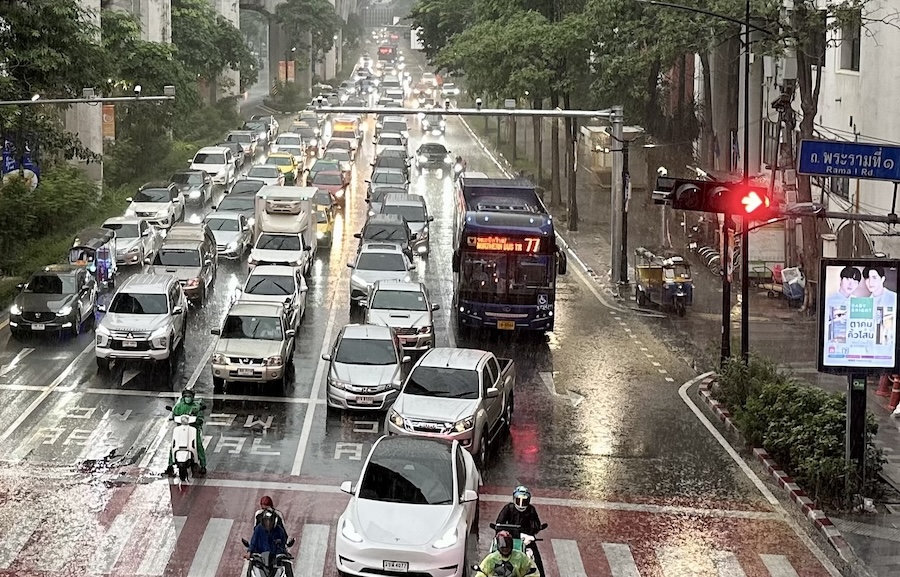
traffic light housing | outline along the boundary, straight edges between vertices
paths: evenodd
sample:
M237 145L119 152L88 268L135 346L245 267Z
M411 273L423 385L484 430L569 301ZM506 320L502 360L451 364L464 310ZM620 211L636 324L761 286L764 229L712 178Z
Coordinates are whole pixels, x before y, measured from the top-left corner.
M743 183L731 183L672 178L668 177L658 177L656 187L653 193L653 199L656 204L670 205L673 209L717 213L726 213L755 220L767 220L776 215L767 191L765 187L751 186L744 187Z

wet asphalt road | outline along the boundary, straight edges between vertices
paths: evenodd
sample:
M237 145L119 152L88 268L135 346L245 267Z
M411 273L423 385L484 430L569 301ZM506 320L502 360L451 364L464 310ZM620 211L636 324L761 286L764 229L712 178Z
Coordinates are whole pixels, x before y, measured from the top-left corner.
M324 366L320 358L344 323L360 321L349 313L349 268L366 212L365 185L374 149L367 137L356 164L345 212L337 218L333 248L321 248L309 284L307 316L298 333L295 383L284 397L256 387L234 388L214 396L208 360L215 339L209 332L220 325L234 291L247 276L246 261L221 261L215 287L206 306L191 313L186 346L172 381L141 364L117 365L109 376L96 373L92 332L73 340L36 339L21 343L10 339L5 326L0 334L0 457L0 533L17 523L14 507L24 499L48 499L42 534L66 542L64 549L47 556L45 539L29 535L0 548L0 574L21 575L65 570L69 575L91 571L101 574L240 575L241 567L239 536L249 536L251 516L260 494L271 493L300 538L300 554L322 547L302 540L303 526L330 526L327 555L306 567L303 576L334 575L333 543L335 522L347 499L335 489L343 479L356 479L369 449L383 427L384 413L342 413L326 411ZM435 319L437 345L481 348L515 359L518 375L515 416L511 433L495 447L490 466L483 474L482 518L493 518L514 486L527 484L539 499L539 510L551 526L541 547L550 576L636 575L618 571L605 544L627 544L640 575L823 575L828 574L680 399L677 389L693 375L634 313L607 308L573 265L558 286L556 332L538 340L511 334L489 334L458 341L450 322L451 293L450 266L454 193L449 175L431 172L412 176L411 191L425 196L433 216L431 256L417 261L417 274L441 308ZM194 387L211 408L204 430L209 466L208 478L186 488L158 478L165 466L169 430L165 408L185 385ZM450 117L446 136L423 135L412 120L410 150L427 140L441 140L467 159L469 170L501 174L458 118ZM65 553L93 543L102 534L111 552L99 563L79 554L67 566ZM581 555L582 567L568 565L573 545ZM799 573L772 571L782 560ZM743 572L722 573L717 567L733 567L736 562ZM189 215L201 215L212 208L193 206ZM475 553L484 553L489 539L485 535ZM725 565L716 565L723 551L731 555ZM115 459L96 463L114 450Z

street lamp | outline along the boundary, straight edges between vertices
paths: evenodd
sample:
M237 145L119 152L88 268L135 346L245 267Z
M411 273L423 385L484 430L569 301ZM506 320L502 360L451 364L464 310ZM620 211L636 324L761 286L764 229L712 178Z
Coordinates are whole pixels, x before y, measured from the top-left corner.
M293 55L296 51L296 47L292 47L290 50L285 52L284 79L284 83L287 84L289 76L288 75L288 67L290 62Z

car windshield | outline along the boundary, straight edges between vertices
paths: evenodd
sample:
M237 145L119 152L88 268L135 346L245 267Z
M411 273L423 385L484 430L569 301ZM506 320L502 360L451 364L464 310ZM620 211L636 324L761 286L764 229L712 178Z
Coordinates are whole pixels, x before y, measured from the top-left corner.
M407 131L407 127L405 123L401 122L393 121L385 122L382 129L386 132L395 132L402 133Z
M283 340L281 321L279 317L265 317L230 315L226 319L220 335L222 339L250 339L280 341Z
M318 172L313 179L312 182L313 185L342 185L343 183L342 178L340 174L323 172Z
M123 292L119 292L114 297L109 307L108 311L112 313L129 314L144 314L159 315L168 313L167 298L165 294L142 294Z
M40 274L32 277L27 284L24 291L28 293L41 294L67 295L76 293L76 281L74 276L62 276L54 274Z
M120 239L131 238L136 238L140 235L138 223L105 223L102 227L110 230L114 230L116 233L116 237Z
M268 165L270 166L257 165L250 169L247 174L248 178L277 178L280 173L276 166Z
M400 450L376 451L369 461L359 487L358 499L421 505L451 505L454 501L454 486L451 453L440 444L436 451L407 448Z
M411 373L402 394L447 398L466 399L471 400L479 398L479 375L478 371L441 367L419 366Z
M246 122L244 125L245 128L249 130L263 132L268 130L267 125L263 122L259 122L253 121L255 122Z
M402 146L403 142L402 138L398 137L383 137L379 139L378 144L380 146Z
M408 230L405 226L399 225L385 225L374 224L366 226L363 236L364 240L408 240Z
M392 168L404 170L407 168L406 161L404 158L398 157L386 157L384 156L375 161L374 169L383 168Z
M212 231L224 231L235 232L240 230L238 219L221 218L212 216L212 217L207 218L206 223Z
M359 339L342 339L333 360L337 363L364 365L388 365L397 364L398 360L396 351L391 340Z
M316 205L323 206L332 206L333 202L331 194L327 191L322 190L318 190L314 196L314 201Z
M219 165L225 164L225 155L216 153L198 153L194 158L193 162L196 164L200 164Z
M310 128L301 128L296 131L301 135L302 138L307 139L312 139L316 138L316 134L314 129Z
M406 176L400 172L378 172L372 175L372 182L376 183L391 184L406 184Z
M295 235L281 235L261 234L256 245L256 249L267 250L276 250L297 251L302 250L299 236Z
M300 137L288 136L279 136L276 140L276 145L291 146L300 146L302 143Z
M418 223L427 221L427 216L424 207L420 206L396 205L387 205L382 208L382 213L397 215L403 217L409 222L414 222Z
M228 212L243 212L255 210L255 197L249 197L245 198L226 196L218 206L217 211Z
M249 143L254 140L251 134L230 134L227 139L228 141L242 143Z
M257 192L266 184L262 181L243 180L235 183L229 194L245 192Z
M295 281L292 276L278 275L254 274L249 277L244 292L248 294L267 296L288 296L294 294L295 286Z
M422 154L441 154L446 155L448 152L444 146L440 144L425 144L420 147L419 152Z
M407 270L405 259L400 253L364 253L359 256L356 266L356 270L377 271L388 271L401 272Z
M171 201L170 194L168 189L146 189L137 192L133 198L133 202L156 203L167 203Z
M291 158L282 156L271 156L267 158L266 164L270 165L281 166L293 166L293 162Z
M200 267L200 255L199 251L195 250L169 249L163 248L157 254L154 260L154 265L164 266L185 267Z
M349 150L350 148L350 142L345 140L330 140L327 146L328 150L336 149L340 149ZM336 137L333 133L332 137Z
M201 174L197 173L175 173L170 179L171 182L178 184L203 184L203 178Z
M323 158L332 160L341 161L349 161L351 160L349 152L344 150L339 150L333 149L326 152Z
M438 123L444 120L442 116L437 114L430 114L425 116L424 120L425 120L430 123Z
M379 309L413 311L428 311L424 294L420 292L408 291L378 290L374 294L370 308Z
M339 170L339 161L335 160L321 159L317 160L313 166L312 171L318 173L318 172L327 171Z
M316 212L317 222L319 224L324 224L328 222L327 214L323 211L318 211Z

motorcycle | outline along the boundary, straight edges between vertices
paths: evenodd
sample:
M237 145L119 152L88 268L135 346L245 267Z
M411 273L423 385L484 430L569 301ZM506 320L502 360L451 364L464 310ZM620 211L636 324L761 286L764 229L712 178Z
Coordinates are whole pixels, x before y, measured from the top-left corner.
M246 577L285 577L287 573L286 569L286 565L290 565L293 557L290 553L276 554L269 552L251 554L247 575ZM289 539L286 546L289 548L294 545L294 539ZM246 539L242 539L242 544L249 549L249 543Z
M178 470L178 476L181 482L188 480L188 472L196 476L199 466L196 424L199 418L194 415L183 415L176 417L169 417L177 423L172 438L172 451L174 463ZM168 411L172 411L172 406L165 406ZM206 406L201 404L201 410Z
M521 531L521 526L516 524L503 524L491 523L489 527L496 532L507 530L513 537L513 544L514 548L523 552L528 556L531 561L536 563L534 551L537 547L536 542L543 540L525 533ZM492 541L491 552L496 551L496 541ZM538 530L544 530L548 527L548 523L543 523ZM537 567L537 568L543 576L543 567Z
M510 563L500 563L495 566L493 572L489 577L514 577L514 572ZM487 575L478 564L475 564L470 567L476 574L476 576L481 575ZM528 575L536 574L539 570L533 566L525 573Z

